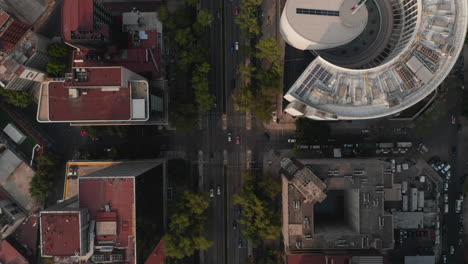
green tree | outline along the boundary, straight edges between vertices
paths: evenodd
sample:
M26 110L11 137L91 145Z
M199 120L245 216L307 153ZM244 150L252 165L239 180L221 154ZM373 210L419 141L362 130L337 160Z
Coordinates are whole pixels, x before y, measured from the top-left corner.
M178 47L184 47L193 46L193 45L195 42L195 38L193 35L190 27L182 29L181 29L176 32L175 39L176 43L180 46Z
M248 86L244 86L239 89L238 93L234 94L233 96L234 102L234 106L235 110L240 111L247 111L251 109L253 102L254 98L252 92L252 88Z
M271 210L272 205L269 200L262 199L255 181L249 171L244 177L247 179L237 195L234 196L234 204L242 205L243 213L239 222L244 225L243 230L244 236L255 244L262 240L276 239L279 235L281 230L279 223L279 216L275 212Z
M270 199L274 199L281 193L282 189L281 181L279 178L275 177L272 175L265 175L263 179L258 183L258 185L260 189L265 196Z
M56 42L55 43L51 43L48 47L48 53L50 56L62 59L66 58L69 52L68 53L68 48L65 44Z
M189 191L185 191L180 197L176 204L175 212L170 216L169 231L164 237L166 244L166 255L176 259L183 259L192 255L193 255L196 250L205 250L213 245L212 241L208 240L205 235L205 228L207 221L206 211L209 206L209 198L207 193L197 193Z
M186 3L189 5L194 7L198 5L200 1L201 0L186 0Z
M67 66L63 63L56 61L51 61L47 63L46 68L46 72L52 75L53 76L57 76L61 75L64 71L66 67Z
M263 38L257 43L256 48L257 50L256 57L260 59L264 59L268 61L269 62L273 62L278 61L279 57L282 53L278 41L272 38Z
M243 64L239 64L237 68L238 73L241 75L244 82L250 82L251 78L254 74L256 70L255 66L251 65L252 64L247 65Z
M171 15L167 7L168 6L163 5L157 9L157 15L160 21L164 24L167 22L168 22L170 15Z
M196 66L192 74L192 86L194 90L195 96L195 101L198 105L201 113L205 113L213 108L216 100L215 96L210 93L209 92L208 74L210 70L210 65L206 62Z
M214 18L212 14L209 10L203 9L201 9L198 13L196 22L200 24L201 26L206 27L210 26L213 22Z
M6 102L17 107L24 108L28 107L32 102L32 96L28 93L26 92L0 88L0 96L4 97L6 100Z

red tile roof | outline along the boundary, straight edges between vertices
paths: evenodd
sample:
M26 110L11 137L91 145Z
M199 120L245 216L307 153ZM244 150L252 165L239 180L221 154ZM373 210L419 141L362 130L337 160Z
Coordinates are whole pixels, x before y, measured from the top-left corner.
M145 262L145 264L164 264L165 260L166 260L165 249L165 241L163 240L161 240L156 246L149 257L148 258Z
M127 120L131 119L131 105L130 88L126 87L119 88L119 91L103 91L98 88L94 88L86 89L87 94L83 96L83 90L78 98L69 98L69 90L65 88L63 82L51 82L48 84L49 90L49 119L53 121L108 120Z
M73 256L76 252L80 252L80 237L79 212L67 212L63 213L51 212L52 213L45 212L41 212L41 225L42 247L42 255L59 256Z
M62 8L62 36L66 42L71 41L71 31L78 30L93 30L93 13L94 7L93 0L64 0Z
M7 240L3 240L0 244L0 262L3 264L28 264L29 262L11 245Z
M91 218L95 220L99 213L102 212L106 204L110 204L110 210L117 213L117 236L115 242L116 247L126 248L126 254L131 263L134 263L135 245L135 227L136 223L134 222L135 216L134 178L83 178L79 177L79 201L80 207L86 207L89 211Z
M0 27L3 26L4 23L10 18L9 14L2 10L0 12Z

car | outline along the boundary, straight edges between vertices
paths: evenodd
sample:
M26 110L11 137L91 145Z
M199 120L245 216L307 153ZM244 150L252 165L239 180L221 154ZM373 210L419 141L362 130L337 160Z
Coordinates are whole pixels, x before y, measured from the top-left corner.
M447 182L445 182L444 185L444 191L447 192L449 188L449 186Z
M91 137L91 140L94 141L101 141L102 139L102 138L98 136L96 137Z
M234 13L236 16L239 15L240 8L238 7L240 6L235 6L234 9Z
M238 241L238 248L242 248L243 244L243 242L240 238Z
M237 136L236 139L236 144L239 145L240 143L240 136Z
M233 141L232 140L232 135L230 131L227 136L228 143L229 142Z
M209 155L211 161L212 160L214 159L214 155L213 152L210 152L210 157Z
M451 171L447 171L446 176L446 180L450 180L451 176Z
M234 51L234 44L230 46L230 52L233 53Z
M239 50L239 43L237 40L234 44L236 52L237 51Z
M454 246L450 246L450 254L453 255L454 253Z
M217 187L217 195L221 195L221 189L219 184Z
M452 147L451 151L452 157L456 157L457 153L457 149L456 146L452 146Z
M290 138L289 140L288 138L288 143L296 143L296 139L292 138Z
M242 214L242 209L241 205L238 205L236 208L237 217L240 218Z
M81 136L88 135L89 135L89 131L87 130L81 130L80 133Z
M447 256L445 255L442 256L442 261L444 264L447 263Z
M233 231L234 230L238 229L237 228L237 222L234 220L232 224Z
M214 196L214 190L212 189L210 189L210 197L213 198Z
M221 13L219 8L218 7L217 14L217 18L220 19L221 17Z
M448 194L446 194L448 193L444 194L444 203L448 203Z
M451 122L454 126L456 123L456 119L455 115L452 115L451 118Z
M265 132L264 135L267 140L270 140L270 136L269 133Z
M459 238L458 245L461 246L462 246L463 242L463 239L461 238Z
M104 150L105 152L109 152L113 149L110 147L105 147Z

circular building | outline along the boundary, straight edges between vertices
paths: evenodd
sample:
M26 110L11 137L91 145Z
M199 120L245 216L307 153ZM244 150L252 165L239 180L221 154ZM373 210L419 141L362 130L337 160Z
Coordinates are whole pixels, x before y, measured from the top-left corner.
M346 120L379 118L395 114L417 103L435 90L448 74L455 63L462 49L466 33L467 23L467 2L454 0L303 0L288 0L284 8L280 23L281 34L289 45L302 50L313 50L318 56L308 66L284 96L290 103L284 110L292 115L322 120Z

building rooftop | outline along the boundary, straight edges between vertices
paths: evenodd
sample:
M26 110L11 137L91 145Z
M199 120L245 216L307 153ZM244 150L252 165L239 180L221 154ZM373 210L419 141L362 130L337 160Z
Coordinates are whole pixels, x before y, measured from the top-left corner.
M37 252L38 248L37 246L39 230L39 217L35 214L28 216L26 220L17 228L11 236L12 237L25 248L27 253L25 255L34 259L37 257Z
M281 161L283 179L283 233L287 250L292 252L298 250L302 251L310 249L381 249L393 247L393 231L392 216L384 213L384 194L383 187L384 177L391 177L390 164L379 160L291 160L286 158ZM314 193L324 192L324 199L309 199L301 189L311 184L303 185L296 183L294 179L306 174L302 171L309 171L308 174L313 174L323 185L322 191L318 190ZM291 163L296 164L298 169L290 170ZM288 171L292 176L288 176Z
M78 1L72 0L64 0L62 8L62 36L65 42L72 42L73 40L72 31L94 32L109 36L109 28L105 25L101 28L96 28L94 24L94 0L82 0Z
M283 97L291 103L284 110L294 116L303 116L314 119L323 120L350 119L368 119L384 117L397 113L415 104L433 92L447 76L457 60L463 46L468 21L467 16L467 2L453 0L445 1L423 0L419 6L419 1L408 1L401 10L401 16L410 16L402 21L411 21L403 25L396 31L392 32L392 38L401 40L398 45L388 44L388 49L382 53L386 58L366 69L351 69L338 66L327 61L320 56L313 60ZM294 46L295 42L301 44L301 41L295 41L295 36L300 34L293 29L294 25L285 23L291 19L287 12L283 12L281 30L285 39ZM400 23L399 15L395 15L393 23ZM304 19L308 17L319 17L316 15L300 15ZM413 13L405 12L410 8L417 10ZM290 0L286 6L299 2Z
M5 191L12 197L14 201L18 203L26 212L34 208L38 203L31 196L29 190L30 182L35 174L34 170L16 154L11 150L7 148L2 151L0 146L0 169L0 184Z
M317 254L296 254L294 255L288 255L287 258L288 259L287 263L290 264L335 264L362 263L383 264L386 262L383 256L378 254L372 255L339 255Z
M5 239L3 239L0 243L0 262L6 264L27 264L30 262L25 258Z
M43 211L41 214L41 230L42 252L42 256L73 256L77 253L81 253L80 244L80 215L79 211L59 212L51 212Z
M82 177L111 166L121 162L107 161L98 162L82 161L72 161L68 162L67 161L65 176L64 195L63 199L66 200L77 195L78 195L78 177Z
M164 264L166 260L165 245L165 241L161 239L153 250L150 255L145 262L145 264Z
M311 0L296 0L294 1L287 1L284 9L282 19L287 19L288 23L283 23L283 30L291 30L297 33L297 36L287 35L290 39L289 42L300 43L302 49L316 49L331 48L346 44L357 37L366 27L368 15L365 5L354 12L351 8L356 4L354 1L334 0L327 1Z
M108 233L109 231L114 230L112 234L107 234L116 236L112 239L114 247L125 248L125 254L131 263L135 263L135 231L136 227L135 218L135 186L134 178L97 178L79 177L79 201L80 207L88 208L90 216L98 222L102 212L106 205L110 206L110 212L115 212L116 214L112 221L115 221L115 224L103 224L95 226L106 229Z
M104 122L117 121L121 122L138 121L146 121L149 117L149 89L147 80L141 76L122 67L85 67L81 68L73 68L73 75L63 81L51 81L42 85L41 94L39 102L37 118L39 122ZM137 99L143 99L143 108L136 108L132 105L136 103L142 104Z

